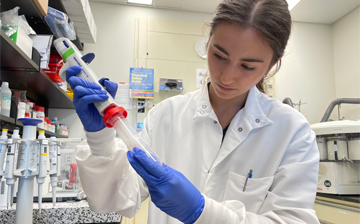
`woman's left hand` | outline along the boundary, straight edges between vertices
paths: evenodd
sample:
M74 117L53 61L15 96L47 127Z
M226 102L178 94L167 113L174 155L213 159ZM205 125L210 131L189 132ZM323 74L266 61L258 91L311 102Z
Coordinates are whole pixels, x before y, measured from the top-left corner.
M127 156L130 163L135 170L144 180L148 187L152 202L160 209L167 214L179 220L184 223L194 223L202 213L204 207L205 201L203 196L197 188L181 173L164 164L161 166L148 157L143 150L134 147L133 151L128 151Z

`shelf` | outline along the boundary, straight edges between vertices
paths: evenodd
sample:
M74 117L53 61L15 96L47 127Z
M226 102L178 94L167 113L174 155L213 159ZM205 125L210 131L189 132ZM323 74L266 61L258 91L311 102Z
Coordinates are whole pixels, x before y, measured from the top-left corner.
M6 70L13 70L34 71L39 71L39 66L22 51L1 29L1 37L0 41L1 45L1 55L0 60L1 70L5 69Z
M21 135L23 128L23 124L13 118L2 115L0 115L0 119L1 129L5 128L9 130L10 134L16 127L20 128L20 135ZM44 130L45 132L45 136L50 137L50 136L55 134L56 138L68 138L68 136L61 135L57 133L56 134L47 130ZM36 130L37 134L39 130L43 130L43 129L37 127L37 132Z
M41 15L36 6L32 0L6 0L8 1L3 1L1 7L1 11L6 11L14 8L18 5L20 7L19 11L19 15L20 15L24 14L29 24L34 30L37 34L48 34L53 35L53 34L48 26L44 20L43 16ZM49 0L49 6L65 13L67 13L61 1L62 0ZM77 47L81 52L83 49L83 45L80 41L78 37L76 35L76 40L72 41Z
M1 74L0 81L8 81L11 89L27 90L27 96L38 105L48 108L59 108L74 109L71 98L49 78L45 72L36 65L28 56L24 54L22 50L1 30L1 37L0 41L1 49L1 57L0 61L1 65Z

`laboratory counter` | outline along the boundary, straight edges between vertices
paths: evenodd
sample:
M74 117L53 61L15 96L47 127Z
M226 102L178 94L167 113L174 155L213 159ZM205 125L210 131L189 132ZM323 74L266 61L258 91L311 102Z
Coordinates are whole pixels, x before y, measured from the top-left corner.
M33 224L57 224L64 223L68 224L77 223L113 223L120 224L121 217L118 213L101 214L93 212L89 209L88 201L84 200L83 201L63 202L57 202L55 209L52 203L43 202L41 214L39 214L38 203L33 203ZM0 208L0 224L9 224L15 223L16 203L9 209Z

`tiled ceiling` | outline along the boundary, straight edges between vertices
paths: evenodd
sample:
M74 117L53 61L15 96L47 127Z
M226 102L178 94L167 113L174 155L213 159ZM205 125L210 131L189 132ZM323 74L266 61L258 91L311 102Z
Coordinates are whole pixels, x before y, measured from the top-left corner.
M360 4L360 0L303 0L291 10L291 13L293 21L303 22L316 23L332 24ZM149 6L140 6L143 7L149 7L171 9L186 11L200 12L209 13L214 13L217 6L222 0L153 0L153 5ZM89 0L92 1L103 2L119 4L128 4L126 0Z

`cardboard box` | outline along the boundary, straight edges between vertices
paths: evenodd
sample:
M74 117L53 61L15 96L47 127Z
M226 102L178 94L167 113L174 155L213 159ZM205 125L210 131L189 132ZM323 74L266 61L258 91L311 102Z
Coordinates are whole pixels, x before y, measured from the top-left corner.
M40 13L42 16L46 16L47 15L48 5L48 0L32 0L35 5L38 9Z

